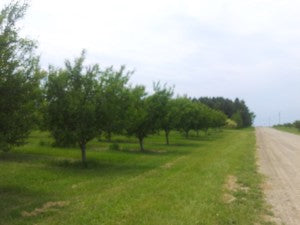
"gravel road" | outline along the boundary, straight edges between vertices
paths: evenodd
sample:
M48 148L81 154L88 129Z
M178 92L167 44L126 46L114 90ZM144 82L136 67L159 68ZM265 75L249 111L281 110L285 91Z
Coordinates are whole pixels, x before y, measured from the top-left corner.
M287 225L300 225L300 135L296 135L270 128L256 128L256 132L258 152L258 160L260 168L260 172L264 174L267 178L264 186L264 190L266 195L267 201L273 207L273 211L275 215L276 221L279 224L283 223Z

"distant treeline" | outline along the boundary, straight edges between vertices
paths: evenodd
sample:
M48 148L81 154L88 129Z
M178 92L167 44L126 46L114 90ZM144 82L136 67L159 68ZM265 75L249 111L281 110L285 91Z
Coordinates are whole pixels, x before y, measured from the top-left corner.
M193 98L193 101L200 102L208 106L213 109L221 111L229 118L230 118L236 122L239 128L251 126L253 123L255 116L255 114L249 110L249 109L244 101L237 98L233 101L230 99L225 98L221 97L201 97L199 98Z
M109 140L113 134L122 134L136 137L140 144L140 150L144 150L143 142L145 137L156 132L163 130L166 137L166 143L169 144L169 133L173 130L182 131L187 138L190 131L194 129L197 133L201 130L206 131L210 128L221 128L228 122L228 118L239 127L251 126L254 117L253 113L250 113L244 101L237 100L233 101L222 98L201 98L193 100L185 96L174 98L174 88L162 85L158 82L153 85L154 94L149 95L142 84L134 86L129 83L130 77L133 72L127 71L123 65L119 70L112 67L101 69L98 64L85 65L85 51L73 61L66 60L63 68L56 68L52 66L46 71L39 67L39 58L35 53L36 45L34 41L20 37L16 22L22 18L28 6L15 2L5 7L0 14L0 144L0 150L8 151L14 146L23 144L32 129L39 129L48 130L54 138L56 145L63 146L78 145L81 150L83 164L86 160L86 144L91 140L104 134Z
M282 127L297 128L300 132L300 120L297 120L292 123L287 123L274 125L274 127Z

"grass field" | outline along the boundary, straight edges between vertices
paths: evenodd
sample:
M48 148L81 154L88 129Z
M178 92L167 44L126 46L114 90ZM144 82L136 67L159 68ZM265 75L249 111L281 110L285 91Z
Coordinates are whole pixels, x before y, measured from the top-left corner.
M120 150L110 150L110 143L95 140L88 145L88 169L83 169L80 164L80 151L75 148L64 149L51 147L51 140L46 133L34 132L30 137L27 145L20 147L9 153L0 153L0 224L6 225L15 224L63 224L67 225L86 224L111 224L164 225L173 224L184 225L201 224L205 225L250 224L267 224L260 220L266 212L260 186L261 178L256 169L255 154L255 137L253 128L239 131L227 130L220 132L212 132L210 136L192 137L187 140L177 133L172 133L170 146L165 146L163 134L150 137L145 140L145 146L148 152L142 153L134 150L139 148L135 138L117 137L113 140L120 142Z
M300 136L300 132L299 129L298 129L294 127L286 127L280 126L278 127L274 127L277 129L282 131L289 132L295 134L299 134Z

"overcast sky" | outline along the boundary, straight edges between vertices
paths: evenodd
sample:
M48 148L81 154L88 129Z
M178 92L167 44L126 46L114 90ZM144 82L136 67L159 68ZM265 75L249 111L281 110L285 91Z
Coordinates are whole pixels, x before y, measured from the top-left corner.
M230 98L238 97L244 99L249 107L257 116L255 125L266 125L278 122L280 111L282 123L300 119L300 0L194 0L153 0L149 1L135 0L76 0L31 0L29 9L25 18L22 22L22 34L38 41L42 66L47 68L48 64L61 66L66 58L71 59L79 54L83 48L87 50L87 62L92 63L98 63L103 67L111 65L119 66L125 64L128 69L135 69L135 73L131 78L132 83L145 84L150 91L153 82L159 80L175 86L175 93L198 97L203 96L222 96ZM0 4L1 8L10 1L1 0Z

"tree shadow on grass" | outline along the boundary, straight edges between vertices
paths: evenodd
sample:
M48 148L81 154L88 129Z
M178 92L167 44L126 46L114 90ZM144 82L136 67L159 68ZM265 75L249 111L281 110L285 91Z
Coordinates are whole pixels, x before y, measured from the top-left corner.
M188 154L186 151L182 151L177 149L169 149L173 147L171 145L159 144L155 144L151 143L152 148L147 148L147 145L144 150L144 151L139 150L141 149L133 148L126 148L128 147L117 149L119 150L109 150L110 152L114 152L119 154L143 156L148 156L146 155L153 156L179 156L183 155ZM167 150L166 148L167 146Z
M65 157L57 157L49 156L34 154L14 153L10 152L11 153L0 154L0 161L6 162L27 163L32 163L33 166L36 163L41 163L46 165L45 169L54 169L56 168L60 170L64 169L69 170L74 170L75 173L81 170L86 171L105 171L109 170L114 173L115 172L127 170L142 170L153 169L153 166L148 166L144 164L131 162L128 160L118 161L120 160L99 159L87 158L87 168L84 167L80 159L69 158Z
M113 154L108 156L112 158L87 158L87 167L84 166L80 159L55 159L47 162L49 166L47 168L61 173L61 172L69 174L84 175L89 175L97 177L121 177L124 175L128 176L132 175L136 175L158 168L163 164L172 159L176 158L180 156L190 154L186 151L164 151L164 152L153 150L145 150L144 152L136 151L131 151L127 152L116 150L109 150L119 155L116 159ZM133 155L133 158L130 156Z
M48 162L48 165L52 167L63 168L75 169L75 170L79 169L94 170L99 170L110 169L112 170L123 169L123 170L135 168L137 169L141 168L145 168L145 166L142 166L138 164L132 163L122 163L118 162L104 161L92 159L87 159L87 164L86 168L80 159L76 160L77 159L64 159L62 160L52 160ZM147 166L146 169L153 168L152 166Z
M197 136L190 136L185 140L192 141L199 141L197 142L206 141L214 141L219 139L222 138L222 135L215 134L213 135Z
M23 153L17 152L19 153L13 152L3 152L5 153L0 153L0 161L5 162L15 162L19 163L30 162L35 162L39 161L43 162L44 161L50 160L54 157L52 156L51 156L40 154L31 154Z
M93 160L88 160L86 169L79 160L74 162L65 160L67 161L61 162L51 162L51 166L44 169L46 169L54 174L59 174L60 180L65 179L72 183L76 185L81 183L92 184L93 182L98 183L99 181L99 185L110 186L116 181L121 180L125 181L141 175L153 170L160 168L161 164L152 164L130 163L131 164L125 163L117 164L119 163L100 162ZM86 186L89 187L89 185Z
M1 207L0 214L1 222L7 221L7 225L9 221L21 219L23 211L31 211L35 208L48 201L51 201L52 199L50 196L43 192L39 192L30 190L24 186L4 185L0 185L0 209Z
M135 139L131 138L113 138L110 140L105 139L101 139L99 140L98 138L97 142L110 144L113 143L123 143L132 144L136 144L139 142Z
M128 176L139 174L159 167L164 163L172 158L188 154L190 152L176 149L169 149L157 147L149 146L149 149L142 151L131 147L120 150L110 150L103 153L90 152L91 154L87 153L87 168L84 167L79 156L80 154L79 149L76 157L71 157L60 155L60 156L40 154L35 154L19 152L14 152L0 153L0 162L25 163L32 167L37 167L42 170L63 174L69 176L73 176L75 175L80 177L84 176L95 177L107 177L111 176L116 177L120 177L124 175Z
M157 144L154 145L159 146L163 146L168 148L177 147L198 147L201 145L198 143L189 143L191 142L187 143L179 142L180 143L173 142L172 141L169 145L157 143ZM189 139L186 140L189 141ZM179 151L181 150L176 150Z

